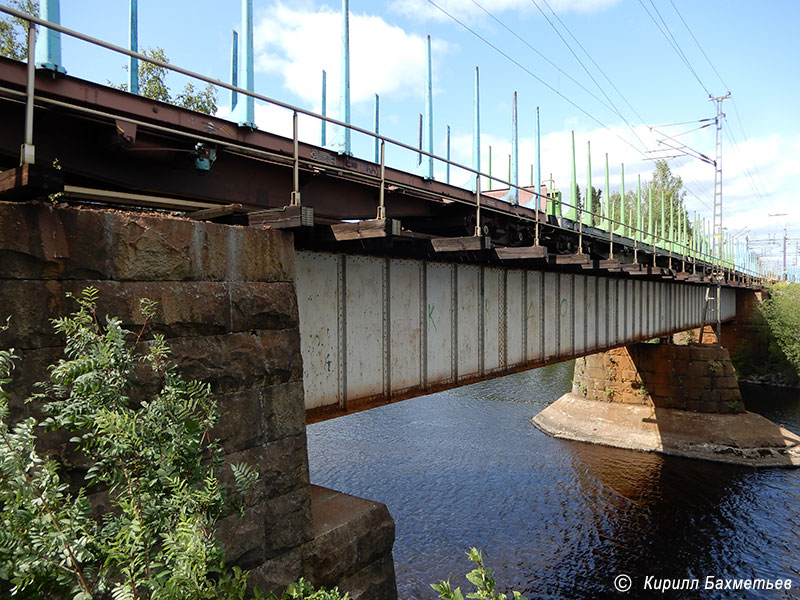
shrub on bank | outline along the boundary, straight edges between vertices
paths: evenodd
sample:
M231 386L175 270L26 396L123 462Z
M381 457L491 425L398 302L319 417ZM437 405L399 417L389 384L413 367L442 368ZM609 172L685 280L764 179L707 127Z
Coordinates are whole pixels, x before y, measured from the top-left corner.
M740 376L745 378L757 375L782 375L796 382L800 381L800 284L781 283L773 286L768 297L753 313L751 324L752 339L747 343L740 344L732 359Z
M231 510L246 511L259 475L250 464L232 464L235 486L229 490L220 480L223 462L218 444L208 433L220 417L208 384L183 379L168 358L170 351L162 335L141 344L148 321L154 317L156 304L142 299L143 327L135 336L121 327L120 320L108 316L102 324L95 311L97 290L88 287L76 300L79 309L71 315L53 321L55 329L66 337L65 357L49 367L50 379L37 384L37 392L27 400L41 403L45 419L30 417L10 426L9 394L4 388L9 382L17 359L13 349L0 351L0 595L24 598L142 600L243 600L247 595L247 571L226 566L223 548L214 535L219 518ZM86 466L84 475L68 483L58 462L36 450L41 429L66 433L69 460ZM254 600L349 600L337 590L317 589L302 578L278 597L254 589ZM466 578L477 586L473 598L504 600L476 549L467 554L478 566ZM137 404L128 400L139 364L149 369L159 382L157 392ZM447 600L462 600L461 592L445 582L433 587ZM110 508L97 515L90 500L100 497ZM524 598L514 591L514 600Z

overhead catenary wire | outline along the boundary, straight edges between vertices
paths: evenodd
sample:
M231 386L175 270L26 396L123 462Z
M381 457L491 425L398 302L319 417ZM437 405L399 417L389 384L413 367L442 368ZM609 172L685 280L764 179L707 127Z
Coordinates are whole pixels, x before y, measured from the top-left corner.
M725 89L730 89L726 82L720 74L681 13L678 9L673 0L669 0L670 3L678 17L705 59ZM765 187L757 165L749 155L742 153L749 160L758 179L757 181L750 170L751 186L758 197L763 200ZM736 101L732 97L731 101L743 139L746 141L748 137L744 129ZM735 151L739 152L738 145L733 134L732 128L728 127L726 131L730 130L730 136L732 139ZM761 192L757 191L760 183ZM726 122L730 124L726 117Z
M670 3L681 21L702 54L722 84L725 89L731 89L725 82L703 49L701 45L676 6L672 0L669 0Z
M617 107L587 67L551 20L535 0L530 0L539 11L589 77L612 106L614 111L623 121L627 125L642 147L646 148L647 146L638 134L633 126ZM580 48L589 58L595 66L604 76L609 83L628 105L637 117L641 123L645 121L644 120L621 93L582 45L555 13L547 2L547 0L542 0L567 33L572 37Z
M603 128L609 131L624 143L642 155L646 153L616 132L597 117L579 105L574 101L549 84L515 59L446 10L440 6L433 0L426 0L430 4L491 48L496 52L515 65L548 89L560 97Z
M475 0L471 0L474 4L488 16L511 34L568 79L609 110L616 113L615 109L557 65L544 54L537 49L527 40L512 29L496 16L480 4Z
M652 0L649 1L663 23L663 27L648 9L643 0L639 0L639 3L662 34L684 64L700 85L704 90L708 96L712 96L708 87L704 84L675 39Z
M591 53L587 51L580 41L565 24L549 4L547 0L542 0L547 7L559 23L570 36L578 45L587 57L625 103L631 110L640 122L644 122L643 118L632 104L628 101L627 97L623 94L606 73L594 59Z

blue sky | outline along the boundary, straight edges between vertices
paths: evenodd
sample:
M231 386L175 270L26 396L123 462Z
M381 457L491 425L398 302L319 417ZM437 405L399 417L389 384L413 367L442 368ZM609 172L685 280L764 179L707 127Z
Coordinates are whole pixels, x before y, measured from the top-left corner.
M363 127L372 128L374 93L380 94L382 134L416 145L418 114L424 110L424 37L430 33L433 43L435 151L444 154L445 126L451 125L453 159L471 165L474 66L481 70L482 168L487 171L488 145L493 148L493 173L505 176L510 145L512 93L519 93L520 181L528 185L533 157L536 106L540 106L543 141L542 170L564 190L569 183L569 133L575 130L579 185L586 186L586 141L592 144L593 183L603 186L605 153L609 153L613 190L619 187L619 164L625 162L626 189L635 189L637 174L649 180L656 142L648 127L713 117L714 107L707 97L731 92L734 100L725 102L723 150L725 225L730 232L760 238L789 229L789 236L800 237L800 210L794 196L800 188L800 140L797 24L800 20L800 4L794 0L703 0L401 0L379 1L350 0L352 122ZM289 1L255 0L256 91L308 109L319 110L321 69L328 70L328 114L338 114L338 94L340 1L301 0ZM241 1L139 0L140 47L162 46L172 62L215 78L229 80L231 29L240 29ZM124 46L127 42L127 0L61 0L62 24ZM63 60L69 74L98 81L125 81L124 58L73 40L64 40ZM675 159L670 165L687 183L689 209L709 218L713 199L713 167L693 159ZM262 129L289 132L290 117L275 108L257 107L257 122ZM693 148L713 158L714 129L709 127L680 138ZM300 126L304 139L319 142L319 123L305 122ZM392 149L387 160L403 166L414 159ZM371 143L355 140L357 153L371 158ZM662 30L672 37L694 74L667 40ZM662 130L671 134L694 128L691 124ZM434 6L433 2L475 32L467 30ZM476 33L515 61L519 66L477 37ZM224 92L220 114L225 115L228 93ZM177 77L171 82L175 90L185 83ZM437 178L443 178L443 167L436 167Z

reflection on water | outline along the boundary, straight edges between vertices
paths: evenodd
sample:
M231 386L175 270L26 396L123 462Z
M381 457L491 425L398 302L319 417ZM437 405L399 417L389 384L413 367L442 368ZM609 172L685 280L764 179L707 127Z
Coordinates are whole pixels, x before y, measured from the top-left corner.
M400 598L436 598L429 584L443 578L467 587L463 575L469 567L463 552L470 546L480 547L502 583L526 593L529 598L666 598L731 598L730 592L676 592L675 596L640 590L645 576L677 578L732 577L793 578L795 588L788 592L749 592L748 598L797 598L800 585L800 470L762 470L642 453L554 439L540 433L528 420L570 387L572 363L565 363L403 402L309 426L309 454L312 482L386 503L395 519L397 535L394 552ZM800 400L796 391L783 399L756 389L745 389L747 407L800 432ZM633 577L634 589L624 596L613 591L613 577L623 572Z

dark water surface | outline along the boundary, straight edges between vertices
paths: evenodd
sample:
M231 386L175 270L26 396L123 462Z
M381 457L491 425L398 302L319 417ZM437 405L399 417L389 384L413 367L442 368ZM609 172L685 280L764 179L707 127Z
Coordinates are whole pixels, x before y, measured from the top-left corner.
M622 450L550 438L531 426L529 419L571 387L572 363L566 363L422 397L308 426L311 481L316 483L387 504L396 524L394 555L400 598L437 598L428 585L443 578L471 590L463 575L471 568L463 552L477 545L503 585L523 592L530 598L800 598L800 470L775 469L761 470ZM791 591L703 591L661 592L641 589L647 575L672 579L716 577L792 579ZM742 386L747 407L800 433L800 393ZM632 576L633 588L625 594L614 591L613 578L622 572Z

